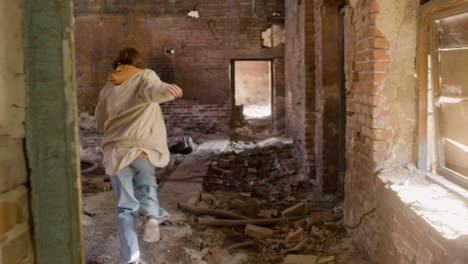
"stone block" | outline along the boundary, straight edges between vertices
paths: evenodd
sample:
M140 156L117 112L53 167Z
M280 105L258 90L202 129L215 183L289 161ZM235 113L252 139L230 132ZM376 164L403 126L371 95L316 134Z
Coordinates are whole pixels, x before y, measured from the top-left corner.
M29 232L25 232L17 237L9 241L3 246L2 250L1 259L1 263L10 264L14 264L31 263L30 259L32 256L32 252L31 241L30 237Z
M10 231L18 224L27 221L28 213L28 195L26 187L21 187L14 190L4 194L0 195L0 236Z
M258 214L257 215L261 218L271 218L273 214L272 211L273 210L260 210Z
M305 234L304 230L303 228L299 228L298 230L288 233L288 234L285 239L285 243L288 244L297 243Z
M2 235L8 232L13 229L16 225L18 221L18 210L17 206L13 203L5 201L1 201L0 204L0 235Z
M316 264L318 259L318 257L314 255L295 255L289 254L291 255L287 255L283 262L283 264Z
M273 235L274 231L268 228L266 228L249 224L245 227L244 233L249 236L262 239L270 237Z
M9 137L0 137L0 193L13 189L27 182L27 175L25 159L25 155L23 151L23 144L21 140L13 139Z

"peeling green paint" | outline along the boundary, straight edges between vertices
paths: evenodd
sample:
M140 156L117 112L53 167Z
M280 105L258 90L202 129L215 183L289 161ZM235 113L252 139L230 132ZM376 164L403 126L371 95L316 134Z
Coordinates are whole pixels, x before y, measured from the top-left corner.
M36 263L41 264L84 264L82 252L82 238L80 228L80 200L79 167L77 148L77 118L76 93L74 73L72 13L72 1L62 0L25 0L26 73L28 102L26 118L26 142L31 181L32 212L34 221L34 232Z

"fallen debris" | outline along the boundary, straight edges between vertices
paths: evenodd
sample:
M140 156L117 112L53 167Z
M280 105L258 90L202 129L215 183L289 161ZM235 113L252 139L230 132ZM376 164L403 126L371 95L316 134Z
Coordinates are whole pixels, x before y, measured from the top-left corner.
M247 224L245 227L244 233L249 236L256 238L263 239L270 237L274 234L274 231L268 228L258 226L250 224Z
M169 145L169 149L171 153L176 154L189 154L195 151L197 147L197 145L191 137L178 137L180 138L175 138L170 140Z
M239 248L252 246L255 245L253 241L246 241L248 242L243 242L234 244L227 247L226 249L231 250Z
M293 255L289 254L291 255L287 255L283 262L283 264L316 264L318 260L318 257L314 255Z
M89 160L81 159L80 166L81 164L81 172L82 174L86 174L92 172L98 168L98 164L97 162L93 160Z
M288 250L288 252L295 252L303 250L307 246L308 242L308 240L309 239L305 238L303 239L293 247Z
M87 211L85 210L83 210L83 214L84 214L90 217L95 217L96 215L96 213Z
M178 208L184 211L191 213L195 215L206 215L217 216L222 218L235 219L250 219L250 218L231 212L223 210L211 209L196 207L186 203L178 203Z
M201 264L208 263L204 261L203 262L203 258L210 253L210 248L205 248L201 251L197 251L192 249L186 248L184 248L185 252L189 255L190 255L192 263Z
M328 257L324 257L320 258L317 264L330 264L335 263L336 257L334 256L330 256Z
M299 216L307 214L307 208L304 202L301 202L291 207L286 209L282 212L282 216L284 217L295 216Z
M282 222L287 222L296 221L300 219L309 217L315 220L315 221L319 221L323 216L325 219L329 219L329 214L332 212L326 211L327 212L322 212L307 216L303 216L283 217L279 218L259 219L234 220L226 220L206 218L199 218L195 221L200 225L213 226L243 226L248 224L263 225L273 225Z
M95 177L82 177L82 188L84 193L88 193L99 192L108 191L112 189L112 187L108 178L108 176L97 176Z
M285 243L286 245L296 243L302 239L304 237L305 233L303 228L299 228L299 229L295 231L290 231L292 232L288 233L285 239Z

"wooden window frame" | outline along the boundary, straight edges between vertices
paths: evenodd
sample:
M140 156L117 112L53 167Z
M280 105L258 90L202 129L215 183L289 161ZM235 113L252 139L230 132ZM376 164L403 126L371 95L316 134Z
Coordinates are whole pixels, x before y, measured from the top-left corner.
M438 126L436 121L435 134L435 138L428 138L427 134L428 130L427 124L428 116L428 91L429 79L428 81L429 68L428 55L431 59L431 65L436 65L436 48L434 45L437 35L433 26L436 20L462 13L468 12L468 1L464 0L433 0L419 7L418 35L418 75L419 97L418 136L418 166L420 170L429 171L428 160L428 144L429 140L434 140L436 151L436 167L435 172L443 176L461 186L468 189L468 177L460 174L447 168L442 167L440 161L440 153L439 149L441 144L438 139ZM432 67L432 76L438 76L437 67ZM432 85L435 91L438 86L431 77ZM437 109L433 113L437 121Z

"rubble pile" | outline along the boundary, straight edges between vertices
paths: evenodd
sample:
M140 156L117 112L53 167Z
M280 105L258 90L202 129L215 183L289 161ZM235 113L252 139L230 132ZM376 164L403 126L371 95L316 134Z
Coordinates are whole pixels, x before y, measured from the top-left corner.
M342 223L343 213L341 205L341 198L335 195L321 195L304 176L298 154L291 144L275 139L270 139L259 142L231 142L227 152L213 158L204 181L204 191L198 199L189 201L189 204L179 204L180 209L193 215L191 224L200 231L199 236L204 237L200 242L199 263L340 263L336 257L343 248L332 250L345 241L346 233ZM211 240L203 234L217 233L216 237L222 237L225 239Z
M203 259L196 263L220 263L215 260L224 259L225 263L339 263L335 255L342 249L332 250L332 248L341 243L346 236L342 223L343 214L341 204L330 210L317 212L307 203L303 201L296 201L294 205L287 208L273 207L269 209L261 209L268 206L268 202L227 191L217 191L213 193L203 193L197 201L191 201L192 205L180 204L179 208L194 215L192 224L203 234L197 235L203 237L205 233L222 239L211 240L204 238L200 244L201 251L205 252ZM229 262L234 258L238 258L241 253L246 257L240 262ZM248 217L240 213L249 213ZM309 262L312 258L316 262Z
M235 144L232 152L225 153L217 158L210 164L204 184L204 190L233 190L246 193L254 197L265 199L271 202L297 199L290 196L295 193L298 188L306 188L311 183L303 182L299 184L304 175L299 171L300 163L297 157L293 154L294 150L292 145L285 144L270 146L263 148L250 144L242 151Z

